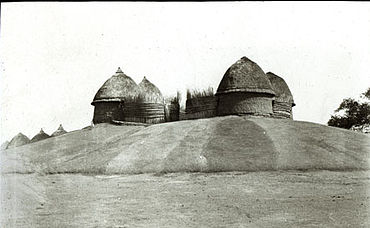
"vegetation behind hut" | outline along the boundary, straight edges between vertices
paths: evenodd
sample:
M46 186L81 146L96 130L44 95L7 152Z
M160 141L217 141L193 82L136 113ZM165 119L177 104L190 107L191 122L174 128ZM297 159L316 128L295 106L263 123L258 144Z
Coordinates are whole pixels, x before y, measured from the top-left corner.
M335 114L331 116L327 125L342 128L349 129L353 126L363 125L370 124L370 87L361 95L363 101L358 100L351 98L347 98L343 100L339 107L335 110Z
M195 89L191 90L187 88L187 94L186 107L185 114L186 112L185 118L188 119L194 119L209 118L214 117L216 116L217 104L217 98L214 94L214 91L212 87L207 87L209 88L201 90Z
M169 122L176 121L180 120L180 111L181 93L178 91L177 90L176 96L174 96L166 98L165 103L165 118L166 122Z
M187 89L187 99L191 99L205 97L214 96L214 92L213 87L209 87L206 89L191 89L193 90Z

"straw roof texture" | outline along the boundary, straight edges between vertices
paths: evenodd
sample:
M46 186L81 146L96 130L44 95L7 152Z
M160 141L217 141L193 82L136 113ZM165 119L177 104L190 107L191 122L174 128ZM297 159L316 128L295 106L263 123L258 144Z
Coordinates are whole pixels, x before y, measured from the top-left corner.
M258 65L246 57L243 57L235 63L230 67L228 69L224 75L218 87L216 95L224 93L237 92L245 92L264 93L273 95L275 94L271 86L271 84L264 72Z
M17 147L30 143L30 139L28 137L21 133L19 133L15 136L14 136L8 145L7 148L12 148Z
M125 74L124 74L120 68L118 68L117 72L109 79L103 84L96 94L92 103L93 105L95 102L99 102L120 101L124 100L127 98L131 98L137 96L137 89L138 91L137 85L134 80Z
M31 140L31 143L39 141L45 139L49 138L50 136L44 132L42 128L41 128L40 132L34 136Z
M163 103L164 101L164 99L160 90L144 76L143 80L138 84L139 94L138 96L142 99L142 102L147 103L147 102L150 103L152 102L157 103Z
M68 132L66 131L65 131L62 125L63 124L60 124L57 130L53 133L52 133L51 137L59 136L64 134Z
M276 95L275 96L275 101L280 102L284 102L292 104L293 106L295 105L294 102L292 94L289 88L284 79L271 72L269 72L266 74L269 80Z

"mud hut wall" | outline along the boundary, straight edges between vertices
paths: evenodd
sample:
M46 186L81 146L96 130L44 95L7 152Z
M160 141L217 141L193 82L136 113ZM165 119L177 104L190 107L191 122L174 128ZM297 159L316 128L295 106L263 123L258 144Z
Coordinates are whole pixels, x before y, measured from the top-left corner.
M185 111L186 115L185 119L195 119L206 118L215 117L217 112L217 99L219 99L215 96L209 96L205 97L201 97L189 99L187 99L186 104L186 109Z
M122 106L120 102L96 102L94 105L94 113L93 122L94 124L101 123L107 123L112 121L113 120L123 120L123 117L121 109Z
M278 118L286 118L293 119L292 110L292 104L287 102L283 102L273 101L273 117Z
M226 115L239 115L246 114L266 116L270 116L273 114L272 105L272 96L268 94L260 93L251 93L236 92L232 93L218 94L219 100L217 110L217 115L221 116Z
M165 108L163 104L159 103L125 103L122 108L123 118L124 121L133 122L148 123L152 124L156 123L160 123L165 121Z

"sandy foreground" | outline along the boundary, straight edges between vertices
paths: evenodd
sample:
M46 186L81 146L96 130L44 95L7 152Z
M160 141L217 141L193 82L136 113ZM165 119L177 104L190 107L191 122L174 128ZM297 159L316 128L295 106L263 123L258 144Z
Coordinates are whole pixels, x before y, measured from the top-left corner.
M209 173L186 173L92 176L77 174L60 174L48 175L26 174L1 174L1 227L370 227L370 171L335 172L331 171L302 172L298 171L275 171L273 172L231 172Z

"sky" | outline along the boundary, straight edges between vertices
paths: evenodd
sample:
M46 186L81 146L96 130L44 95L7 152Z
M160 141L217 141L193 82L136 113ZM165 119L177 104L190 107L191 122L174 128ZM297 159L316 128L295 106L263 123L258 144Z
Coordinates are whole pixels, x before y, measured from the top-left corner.
M165 3L153 2L90 2L78 3L44 2L12 3L1 3L0 58L0 141L9 140L20 131L31 139L42 128L50 135L61 123L67 131L76 130L90 125L93 115L92 99L102 84L114 74L118 67L139 84L144 75L159 88L165 96L175 95L178 90L183 94L182 103L185 103L185 89L204 89L212 86L216 92L219 83L228 67L244 56L256 62L266 73L270 71L284 78L293 94L296 105L293 109L294 119L325 124L344 98L357 97L370 86L370 2L169 2Z

